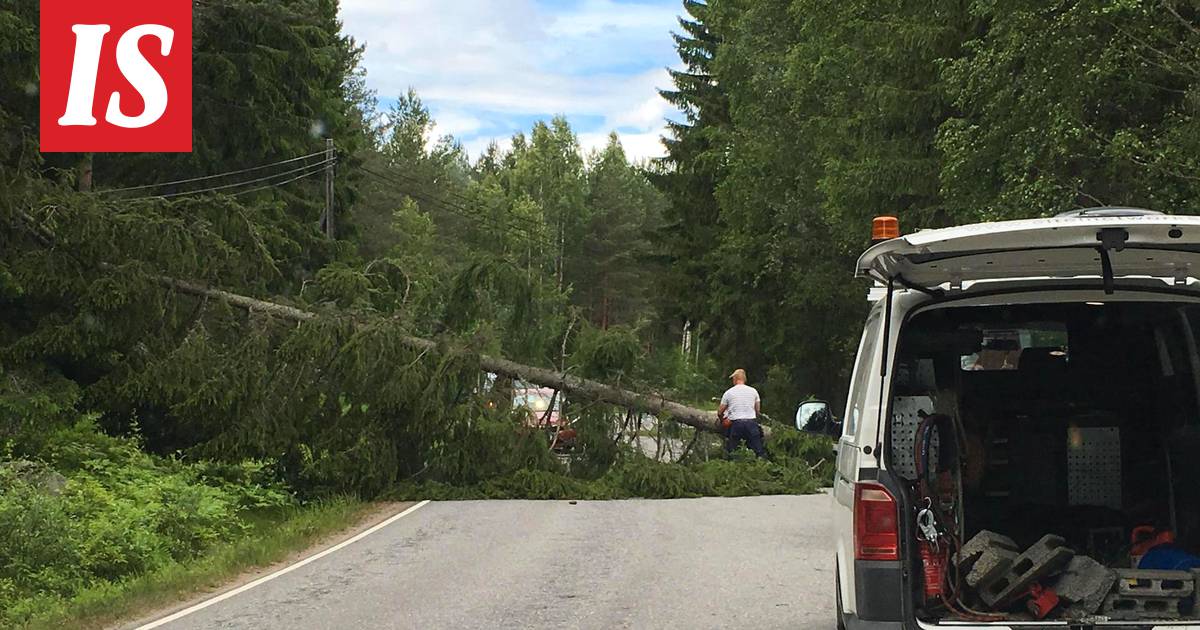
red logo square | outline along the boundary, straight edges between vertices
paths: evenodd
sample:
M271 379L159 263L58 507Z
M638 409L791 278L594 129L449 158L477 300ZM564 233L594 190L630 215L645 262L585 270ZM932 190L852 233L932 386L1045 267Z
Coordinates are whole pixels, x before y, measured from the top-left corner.
M40 147L42 152L190 152L192 148L192 0L120 0L112 2L82 2L78 0L41 0L40 33Z

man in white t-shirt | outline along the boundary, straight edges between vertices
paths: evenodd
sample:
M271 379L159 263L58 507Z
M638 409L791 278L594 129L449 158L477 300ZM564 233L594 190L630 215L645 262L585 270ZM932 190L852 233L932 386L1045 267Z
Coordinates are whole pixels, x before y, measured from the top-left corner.
M723 394L718 411L719 418L730 421L727 431L726 451L732 452L743 440L749 449L761 458L766 456L763 444L763 432L756 419L760 412L761 400L756 389L747 385L745 370L738 368L730 376L734 385Z

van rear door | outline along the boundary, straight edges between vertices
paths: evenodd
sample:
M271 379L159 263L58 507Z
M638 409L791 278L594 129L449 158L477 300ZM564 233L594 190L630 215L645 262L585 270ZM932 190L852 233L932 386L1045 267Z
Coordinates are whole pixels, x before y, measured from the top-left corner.
M983 280L1031 278L1101 278L1107 290L1121 278L1159 278L1178 287L1200 282L1200 216L1174 216L1127 209L1100 209L1051 218L976 224L943 229L922 231L882 242L868 249L859 259L857 273L882 281L895 280L902 285L930 288Z

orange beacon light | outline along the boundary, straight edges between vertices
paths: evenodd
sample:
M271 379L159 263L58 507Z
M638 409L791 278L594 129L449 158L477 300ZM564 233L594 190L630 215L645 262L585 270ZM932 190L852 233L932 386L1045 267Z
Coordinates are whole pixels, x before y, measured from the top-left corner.
M900 233L899 225L897 217L891 216L878 216L873 219L871 241L875 243L899 237Z

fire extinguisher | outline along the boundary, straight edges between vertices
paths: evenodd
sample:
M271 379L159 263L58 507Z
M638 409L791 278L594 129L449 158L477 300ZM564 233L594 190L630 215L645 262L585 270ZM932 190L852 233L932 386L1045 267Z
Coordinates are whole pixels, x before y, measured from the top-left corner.
M926 601L936 600L942 596L944 579L947 561L946 549L937 544L939 535L932 510L927 507L918 513L918 527L922 535L918 542L919 553L922 563Z
M926 601L938 600L942 595L947 559L946 554L932 543L925 540L918 541L920 555L923 567L924 587Z

